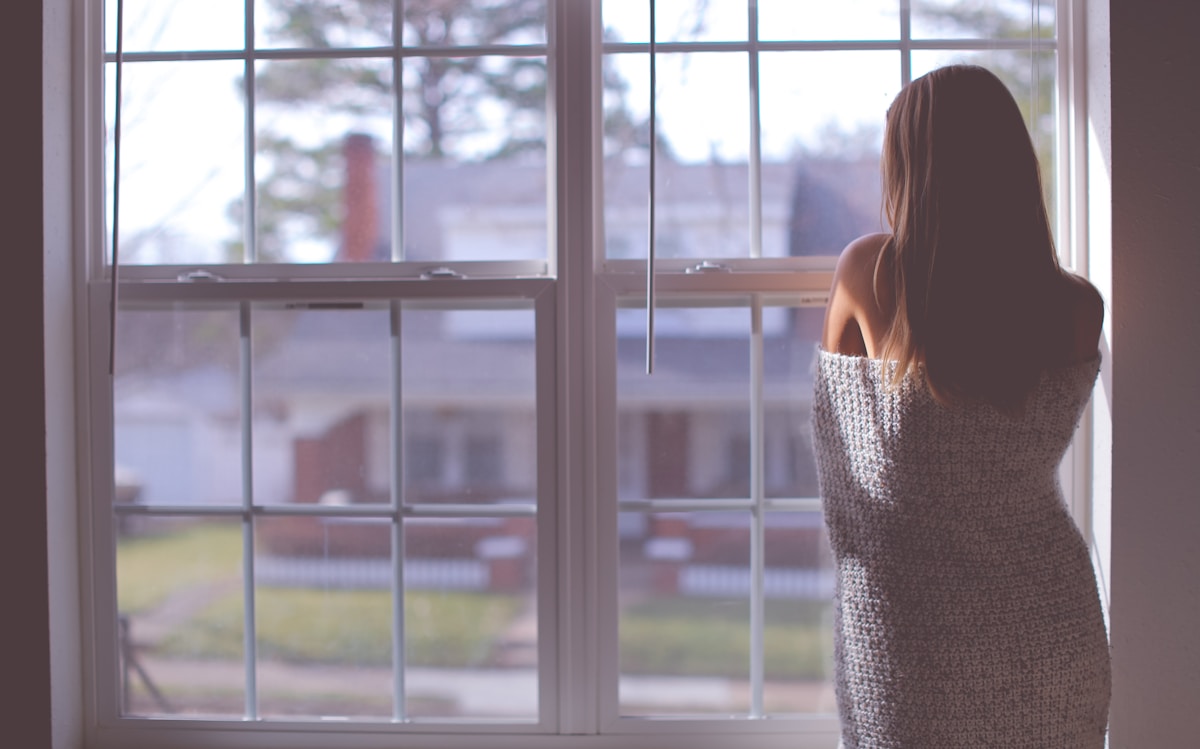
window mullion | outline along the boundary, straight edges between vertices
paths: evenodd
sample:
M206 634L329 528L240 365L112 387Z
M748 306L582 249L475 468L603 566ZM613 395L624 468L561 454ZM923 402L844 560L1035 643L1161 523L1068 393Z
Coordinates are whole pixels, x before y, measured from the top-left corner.
M596 400L595 330L612 321L593 318L595 295L593 240L598 187L593 184L598 162L598 127L600 72L600 1L584 2L550 3L550 51L548 88L553 99L547 136L554 177L552 232L556 271L555 380L557 471L554 533L557 537L556 579L546 579L542 594L556 597L557 628L544 646L553 646L557 673L546 675L557 683L557 731L561 734L581 734L597 732L597 627L598 542L595 534L602 515L596 508L598 474L594 456L598 437L597 416L605 410Z

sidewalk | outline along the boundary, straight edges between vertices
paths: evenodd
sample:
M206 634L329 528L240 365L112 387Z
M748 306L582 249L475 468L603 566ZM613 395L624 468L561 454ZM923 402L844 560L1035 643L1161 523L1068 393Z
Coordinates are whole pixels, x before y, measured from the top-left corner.
M393 684L391 668L288 664L264 661L256 670L260 705L263 713L323 717L320 705L345 708L329 717L347 714L362 717L391 718ZM413 717L445 717L535 719L538 705L536 671L531 668L483 669L447 669L411 668L405 672L405 686ZM725 713L744 711L750 697L746 682L714 677L624 676L619 687L626 714ZM196 712L195 705L204 704L203 712L215 711L242 717L245 673L241 662L189 660L143 657L141 663L178 713ZM831 712L835 710L831 686L816 682L812 683L769 683L766 687L767 706L784 705L789 713L804 707L813 712ZM143 690L134 678L134 711L155 712L153 707L138 696ZM297 709L284 709L293 702Z

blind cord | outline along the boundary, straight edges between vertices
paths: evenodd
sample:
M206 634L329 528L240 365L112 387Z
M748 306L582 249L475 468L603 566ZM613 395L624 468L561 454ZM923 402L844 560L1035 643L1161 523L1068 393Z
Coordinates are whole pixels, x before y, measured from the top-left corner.
M123 0L116 0L116 50L114 100L112 199L113 206L110 243L112 255L111 263L109 317L109 377L115 376L115 357L119 254L119 221L121 134L123 47Z
M647 291L646 314L646 374L653 374L655 354L655 277L656 241L656 202L655 197L657 142L656 105L657 94L656 85L656 0L649 0L649 122L648 199L648 255L646 287Z

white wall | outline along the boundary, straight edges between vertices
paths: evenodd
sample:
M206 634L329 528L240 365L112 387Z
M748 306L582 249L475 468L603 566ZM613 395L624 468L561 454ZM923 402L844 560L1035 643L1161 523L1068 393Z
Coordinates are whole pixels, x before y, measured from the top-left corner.
M1149 749L1197 746L1200 741L1200 347L1200 48L1194 40L1200 25L1200 4L1171 0L1108 0L1111 48L1112 299L1112 378L1113 394L1111 632L1114 667L1110 744L1114 749Z

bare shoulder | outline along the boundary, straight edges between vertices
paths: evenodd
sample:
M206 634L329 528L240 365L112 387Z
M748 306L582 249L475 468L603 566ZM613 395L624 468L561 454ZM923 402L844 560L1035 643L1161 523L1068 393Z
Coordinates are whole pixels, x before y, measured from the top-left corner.
M876 265L880 254L889 238L887 234L870 234L858 238L847 245L840 255L834 275L822 337L822 345L826 350L849 355L876 356L878 343L881 339L885 322L875 294L874 282Z
M839 257L838 267L840 271L844 269L849 272L853 272L865 269L869 276L873 271L879 253L890 238L890 235L883 233L874 233L861 236L850 242L842 251Z
M1101 294L1088 280L1071 273L1063 273L1064 285L1071 332L1070 339L1070 347L1073 362L1089 359L1097 354L1104 318L1104 303Z

